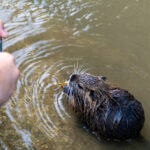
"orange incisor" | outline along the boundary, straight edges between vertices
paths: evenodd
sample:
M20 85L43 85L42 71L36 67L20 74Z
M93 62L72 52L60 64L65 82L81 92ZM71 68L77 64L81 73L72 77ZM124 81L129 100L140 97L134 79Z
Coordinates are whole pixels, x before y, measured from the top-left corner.
M62 88L68 84L70 82L67 81L60 83L57 84L60 85L61 89Z

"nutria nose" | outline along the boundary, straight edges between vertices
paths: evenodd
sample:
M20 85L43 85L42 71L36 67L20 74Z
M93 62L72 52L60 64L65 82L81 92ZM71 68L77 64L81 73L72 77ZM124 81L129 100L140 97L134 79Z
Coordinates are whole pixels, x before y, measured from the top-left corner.
M78 75L76 74L72 74L70 77L70 82L72 82L78 79Z
M68 96L70 91L68 86L64 86L63 88L63 92L67 94Z

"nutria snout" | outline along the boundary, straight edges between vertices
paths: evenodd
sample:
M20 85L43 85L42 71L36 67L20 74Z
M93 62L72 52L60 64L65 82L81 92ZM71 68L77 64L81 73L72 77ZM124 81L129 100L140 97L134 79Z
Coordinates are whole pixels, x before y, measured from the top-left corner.
M124 139L133 138L139 135L141 129L142 129L144 122L144 112L141 103L135 99L133 95L131 95L127 90L121 89L117 87L113 87L107 83L105 77L94 76L86 73L81 74L74 74L70 76L69 82L68 86L64 87L64 92L69 98L74 110L82 122L86 123L87 126L99 136L104 138L115 139Z

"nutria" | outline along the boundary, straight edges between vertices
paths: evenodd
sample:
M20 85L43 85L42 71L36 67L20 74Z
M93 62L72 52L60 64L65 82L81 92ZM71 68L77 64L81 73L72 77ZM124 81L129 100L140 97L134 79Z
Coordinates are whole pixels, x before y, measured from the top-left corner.
M107 139L126 139L133 138L138 136L143 126L144 122L144 112L141 103L135 99L133 95L132 95L127 91L123 89L117 88L119 87L114 87L106 82L106 78L104 77L95 76L85 73L80 74L71 74L68 85L63 88L64 92L69 98L74 110L77 114L81 121L87 125L90 129L90 130L95 132L97 136Z

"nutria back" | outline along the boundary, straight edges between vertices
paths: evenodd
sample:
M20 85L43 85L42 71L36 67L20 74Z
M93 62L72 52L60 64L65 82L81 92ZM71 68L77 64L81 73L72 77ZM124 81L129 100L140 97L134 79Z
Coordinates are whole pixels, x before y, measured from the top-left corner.
M113 87L105 82L104 78L99 77L84 73L85 74L74 74L70 76L69 82L68 86L64 87L64 91L68 96L72 105L74 110L82 122L86 123L87 126L99 136L104 138L115 139L124 139L133 138L138 136L143 126L144 122L144 112L141 103L135 99L135 97L125 90L115 87Z

